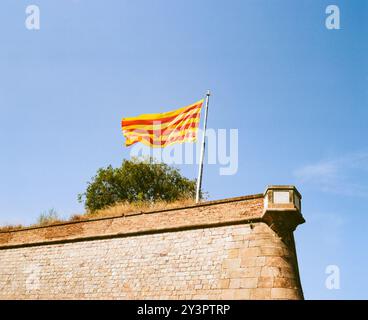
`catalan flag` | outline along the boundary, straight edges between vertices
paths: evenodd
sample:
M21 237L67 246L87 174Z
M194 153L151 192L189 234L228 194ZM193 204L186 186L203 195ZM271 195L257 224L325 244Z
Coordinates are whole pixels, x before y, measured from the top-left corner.
M191 142L195 142L197 139L197 131L200 120L200 114L203 103L203 99L193 104L176 110L163 113L153 114L144 114L136 117L126 118L122 118L122 127L123 133L126 139L125 146L130 146L138 142L140 142L149 147L157 147L162 148L176 143Z

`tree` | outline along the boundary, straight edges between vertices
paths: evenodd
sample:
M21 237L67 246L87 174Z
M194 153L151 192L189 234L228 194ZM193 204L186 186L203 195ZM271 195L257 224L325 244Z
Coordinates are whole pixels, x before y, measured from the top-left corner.
M152 158L141 160L134 158L131 160L124 160L121 167L114 169L111 165L105 168L100 168L87 186L86 192L78 195L78 199L81 203L85 198L85 208L92 213L96 211L120 202L154 202L159 201L172 202L176 200L194 198L196 189L196 180L191 180L181 175L179 170L166 164L156 162Z

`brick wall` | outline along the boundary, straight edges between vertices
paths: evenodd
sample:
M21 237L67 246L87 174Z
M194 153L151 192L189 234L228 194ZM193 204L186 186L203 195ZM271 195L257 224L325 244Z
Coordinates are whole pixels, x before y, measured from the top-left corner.
M64 224L55 226L0 233L0 299L273 299L303 299L299 277L292 230L278 230L270 226L269 219L264 220L263 195L252 196L207 203L197 206L90 221Z

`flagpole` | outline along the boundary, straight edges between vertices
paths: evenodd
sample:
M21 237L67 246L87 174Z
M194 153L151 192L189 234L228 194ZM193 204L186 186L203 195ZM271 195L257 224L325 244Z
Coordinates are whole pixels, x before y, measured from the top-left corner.
M203 132L202 142L200 158L198 175L196 193L196 203L199 203L200 199L201 187L202 183L203 165L205 149L205 144L206 128L207 124L208 108L209 104L210 90L208 90L206 94L205 109L204 125Z

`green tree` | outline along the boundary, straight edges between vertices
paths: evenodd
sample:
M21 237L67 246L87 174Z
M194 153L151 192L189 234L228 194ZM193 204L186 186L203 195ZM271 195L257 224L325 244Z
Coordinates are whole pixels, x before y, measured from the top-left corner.
M92 213L97 210L113 205L119 202L151 202L160 201L171 202L182 199L194 198L196 189L196 180L191 180L181 175L179 170L166 164L156 162L151 158L143 160L133 159L131 160L124 160L121 167L113 168L111 165L105 168L100 168L87 186L86 192L78 195L78 200L85 203L85 208Z

